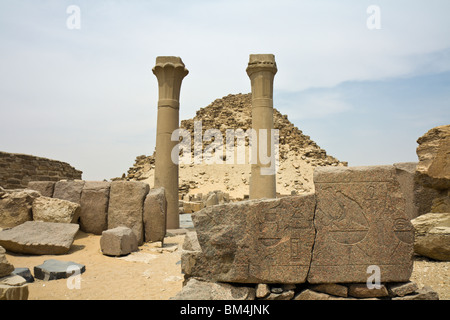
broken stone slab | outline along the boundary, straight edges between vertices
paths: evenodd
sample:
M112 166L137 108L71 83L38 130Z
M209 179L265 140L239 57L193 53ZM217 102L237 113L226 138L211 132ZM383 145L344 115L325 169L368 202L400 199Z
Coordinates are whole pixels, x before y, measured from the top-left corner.
M198 244L193 245L196 241L193 235L185 238L195 250L184 250L182 254L182 269L186 276L201 277L212 281L244 283L304 283L308 272L315 233L313 223L315 200L314 194L285 197L277 199L244 201L207 207L196 213L192 214L193 221L197 235Z
M101 235L103 231L107 229L107 220L110 186L110 182L104 181L86 181L83 187L80 200L81 207L80 212L80 229L85 232L94 234Z
M27 186L27 189L29 189L37 191L43 196L48 197L53 197L54 190L55 184L57 182L51 181L30 181Z
M63 261L52 259L48 259L50 260L45 260L43 264L34 267L34 275L36 279L48 281L68 278L71 276L75 276L83 273L86 269L85 265L80 264L70 261Z
M53 198L70 201L75 203L80 204L81 200L81 195L83 187L84 187L85 181L81 180L73 180L65 181L67 180L62 180L55 183Z
M203 281L191 278L178 294L170 300L255 300L255 289L248 287L237 287L226 283L222 283Z
M409 294L415 293L419 288L417 284L415 282L409 281L410 282L402 283L389 283L387 287L388 289L389 295L392 297L402 297Z
M131 229L127 227L120 226L109 230L103 231L100 241L101 250L104 255L117 256L122 256L138 250L138 243L135 235Z
M317 292L324 293L336 296L343 297L347 297L348 295L348 290L347 286L339 284L331 283L326 283L328 284L324 284L312 285L311 288L312 290Z
M34 278L29 268L15 268L12 273L12 274L20 276L25 279L27 283L31 283L34 282Z
M41 195L37 191L24 189L19 191L15 190L4 190L4 194L0 196L0 227L5 228L11 228L19 225L27 221L32 221L32 202Z
M150 242L163 241L166 233L167 202L166 200L164 188L158 188L154 189L151 189L147 195L144 202L143 216L144 230L144 238L146 242Z
M4 247L7 251L18 253L42 255L49 254L64 254L68 252L74 240L74 238L79 228L78 224L44 222L36 221L29 221L10 229L4 230L0 232L0 245Z
M414 230L405 209L405 201L396 174L395 166L387 166L349 167L324 167L316 168L314 174L314 180L317 203L314 221L316 235L308 281L312 283L365 283L370 275L379 267L381 282L403 282L408 281L412 273L413 263Z
M33 221L38 221L60 223L76 223L79 217L80 213L80 205L76 203L69 201L42 196L33 201L32 207L33 217Z
M142 245L144 241L143 212L144 200L149 191L149 186L147 183L134 181L111 181L109 206L108 211L108 229L112 229L121 226L126 226L133 230L138 241L138 245Z
M183 203L183 212L186 213L193 213L199 211L205 207L204 203L203 202L185 201Z
M428 213L411 220L415 230L415 235L414 250L417 254L441 261L450 261L450 213Z

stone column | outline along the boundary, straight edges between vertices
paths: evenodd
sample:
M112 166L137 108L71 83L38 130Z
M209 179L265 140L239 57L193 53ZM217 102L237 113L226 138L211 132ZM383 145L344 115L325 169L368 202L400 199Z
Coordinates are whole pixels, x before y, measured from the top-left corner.
M179 175L178 168L178 164L173 162L171 158L172 149L178 144L178 141L171 141L171 136L174 130L179 129L179 98L181 85L183 78L189 73L183 62L179 57L166 56L156 57L156 65L152 70L158 79L159 93L157 123L156 151L155 164L155 178L154 182L155 188L162 187L165 189L167 202L167 229L179 229L178 182Z
M272 150L271 135L271 129L273 129L273 82L277 69L274 54L251 54L248 66L246 70L248 75L251 80L252 98L252 128L256 133L257 141L252 141L252 143L257 143L256 147L251 150L257 152L252 154L253 159L251 167L250 188L249 195L250 199L270 198L276 198L276 180L275 169L272 174L268 174L260 169L268 169L275 160L274 150ZM267 144L267 156L271 156L271 162L267 164L261 163L260 152L260 139L261 129L266 130Z

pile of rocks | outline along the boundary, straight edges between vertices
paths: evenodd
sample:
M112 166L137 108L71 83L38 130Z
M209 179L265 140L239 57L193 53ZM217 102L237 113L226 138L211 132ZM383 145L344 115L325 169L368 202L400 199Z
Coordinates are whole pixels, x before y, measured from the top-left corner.
M413 267L414 231L406 205L404 180L398 167L388 165L365 167L319 167L314 172L315 193L305 195L284 197L276 199L245 201L207 207L192 215L196 231L186 234L181 261L185 279L185 287L177 298L185 297L185 292L197 292L188 288L193 285L212 283L215 289L220 282L234 287L255 289L258 284L272 286L266 293L244 294L246 298L253 297L276 299L302 299L331 298L338 295L330 288L339 289L346 294L340 293L341 298L398 298L403 294L408 299L436 298L436 294L425 288L419 289L409 282ZM372 275L378 276L379 289L364 288Z

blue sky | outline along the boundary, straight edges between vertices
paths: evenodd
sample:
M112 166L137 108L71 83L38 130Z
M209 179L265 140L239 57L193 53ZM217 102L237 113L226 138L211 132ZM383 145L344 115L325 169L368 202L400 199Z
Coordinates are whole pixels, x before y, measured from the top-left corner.
M158 55L174 55L182 58L190 72L182 84L180 119L192 118L199 108L229 94L250 92L250 82L245 72L250 53L275 53L278 69L274 86L274 106L330 154L352 165L385 164L416 160L416 139L433 127L450 123L450 2L446 0L414 1L397 0L291 1L147 1L79 0L61 1L1 0L0 7L0 150L42 156L67 162L84 172L83 179L95 180L119 176L133 164L136 155L151 154L154 150L156 127L157 81L151 70ZM66 22L70 15L65 11L70 4L80 7L80 30L67 29ZM366 12L370 4L380 7L380 29L370 30L366 23L371 14Z

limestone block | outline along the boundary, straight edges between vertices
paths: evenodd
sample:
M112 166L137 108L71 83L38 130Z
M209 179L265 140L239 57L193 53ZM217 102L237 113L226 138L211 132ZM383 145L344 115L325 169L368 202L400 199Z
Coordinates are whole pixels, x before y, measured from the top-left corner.
M43 196L49 197L53 197L53 195L55 183L54 181L30 181L28 184L27 188L33 190L37 191Z
M11 275L6 277L0 278L0 300L27 300L29 293L28 286L25 279L19 276L15 275Z
M216 281L244 283L303 283L307 275L314 238L313 220L315 204L315 197L312 193L308 195L285 197L279 199L257 200L238 202L208 207L192 215L201 253L193 251L189 256L195 263L190 262L189 271L182 265L187 276L197 276Z
M414 230L410 222L405 209L405 201L393 166L371 166L367 167L325 167L315 168L314 179L317 202L314 221L316 229L316 236L310 271L308 278L309 283L365 283L373 271L369 266L375 266L379 267L382 282L401 282L408 281L412 271L413 264L412 260L414 237Z
M450 157L448 156L450 152L450 125L444 125L432 129L417 140L418 146L416 151L419 159L417 170L420 181L423 185L437 189L450 189Z
M41 196L33 201L32 207L33 217L34 221L52 222L59 223L76 223L80 214L80 205L76 203L69 201Z
M5 228L9 228L17 226L27 221L32 221L32 210L31 210L33 201L41 195L39 193L33 190L8 191L4 190L0 196L0 227Z
M29 221L10 229L0 231L0 246L3 246L6 250L17 253L45 255L43 254L64 254L68 252L73 242L75 236L79 228L79 224L42 222L38 221Z
M143 215L144 229L145 241L153 242L158 241L163 241L166 233L167 202L166 200L164 188L157 188L149 191L145 199Z
M204 208L204 206L203 202L196 202L188 201L184 201L183 204L183 212L186 213L193 213L199 211Z
M112 229L121 226L126 226L133 230L140 246L143 242L144 238L143 219L143 207L145 198L149 191L149 186L147 183L131 181L114 181L111 183L108 213L108 229Z
M103 231L107 229L107 220L110 186L110 182L102 181L86 181L82 190L80 204L81 202L80 219L80 229L85 232L101 235Z
M101 248L103 254L113 256L119 256L126 255L138 249L138 243L135 235L130 228L126 227L118 227L104 231L100 240L100 244Z
M7 276L13 272L14 271L14 267L7 259L4 253L0 252L0 278L6 276ZM1 250L4 251L4 249ZM0 248L2 248L1 246Z

